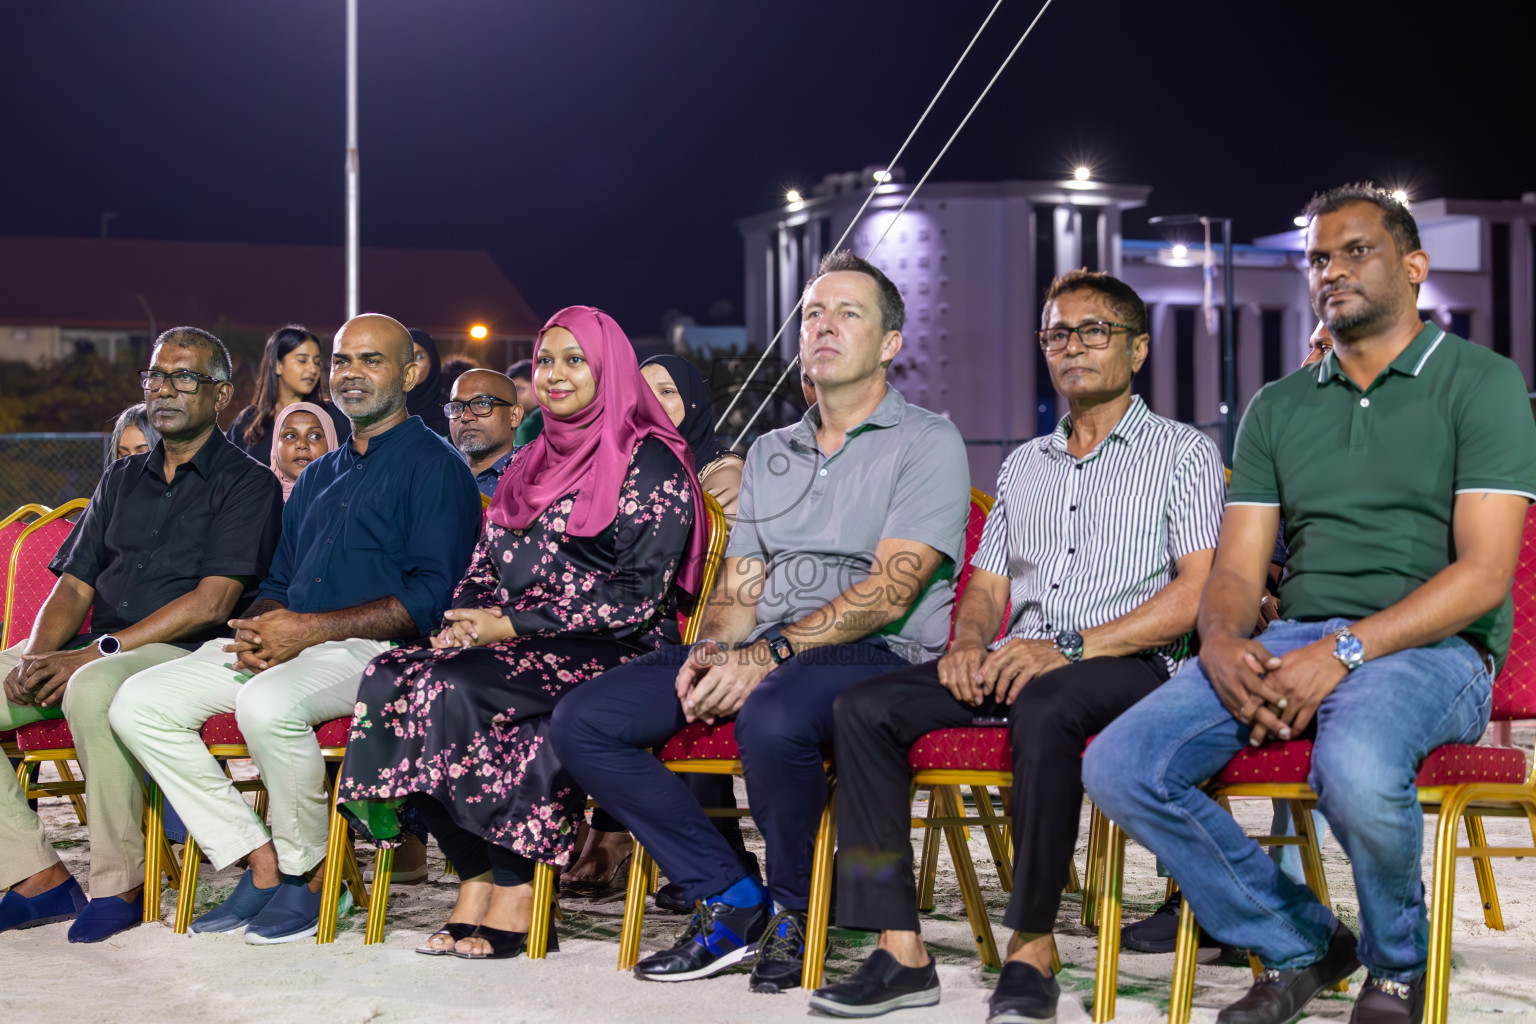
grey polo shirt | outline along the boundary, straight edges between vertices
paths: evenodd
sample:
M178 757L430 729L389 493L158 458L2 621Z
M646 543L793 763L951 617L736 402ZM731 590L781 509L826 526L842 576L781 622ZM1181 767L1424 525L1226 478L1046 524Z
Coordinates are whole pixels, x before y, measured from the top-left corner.
M896 653L914 664L940 656L947 646L954 593L954 566L963 556L970 495L967 458L960 432L947 419L908 403L890 388L868 419L849 431L842 448L827 457L814 437L821 424L819 407L812 407L798 423L761 436L747 453L736 524L731 533L725 557L758 559L766 563L766 582L756 604L756 639L772 627L806 618L871 573L877 544L886 537L925 543L947 559L905 617L876 631Z

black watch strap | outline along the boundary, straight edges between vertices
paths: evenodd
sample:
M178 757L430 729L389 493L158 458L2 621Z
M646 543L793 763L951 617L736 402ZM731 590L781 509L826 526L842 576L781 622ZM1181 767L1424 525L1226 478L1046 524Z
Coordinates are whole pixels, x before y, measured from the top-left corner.
M776 664L782 664L794 657L796 653L788 640L780 633L776 631L765 634L762 638L768 645Z

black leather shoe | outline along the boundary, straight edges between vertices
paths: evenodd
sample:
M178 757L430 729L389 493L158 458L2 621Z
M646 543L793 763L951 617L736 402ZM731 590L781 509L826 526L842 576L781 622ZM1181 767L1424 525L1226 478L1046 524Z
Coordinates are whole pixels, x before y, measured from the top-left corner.
M800 986L804 964L806 911L784 909L775 914L763 932L750 980L750 990L759 993L780 993Z
M657 890L653 895L653 901L657 909L670 913L682 915L691 914L695 905L684 898L683 888L679 883L669 883ZM762 879L760 864L755 855L745 849L737 851L738 858L746 871L761 883Z
M1122 927L1121 939L1122 947L1133 952L1154 953L1175 953L1179 917L1182 906L1182 893L1176 890L1151 916ZM1220 946L1201 929L1199 933L1199 946L1202 950Z
M744 962L756 954L759 940L769 920L771 906L767 903L739 909L723 902L708 903L701 901L696 904L693 919L675 946L642 959L634 967L635 976L643 980L675 982L708 977Z
M1422 1024L1425 992L1423 975L1406 984L1373 977L1368 978L1358 998L1350 1019L1351 1024Z
M936 1005L940 1001L941 989L933 959L921 967L911 968L903 966L887 951L877 948L854 974L842 981L819 988L808 1001L811 1008L831 1015L843 1017L874 1017L896 1009Z
M1044 974L1030 964L1011 961L1004 963L996 988L990 999L987 1024L1054 1024L1060 990L1054 974Z
M1356 942L1354 935L1340 923L1336 923L1328 950L1322 959L1304 968L1264 971L1245 995L1218 1013L1217 1024L1284 1024L1298 1015L1314 997L1346 978L1360 966L1355 954Z

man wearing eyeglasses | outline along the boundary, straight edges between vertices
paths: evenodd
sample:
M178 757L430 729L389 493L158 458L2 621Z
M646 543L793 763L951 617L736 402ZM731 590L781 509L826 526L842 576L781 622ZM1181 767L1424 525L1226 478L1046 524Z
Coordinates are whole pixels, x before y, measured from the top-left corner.
M823 987L811 999L812 1008L839 1016L866 1016L939 1002L939 981L920 936L910 837L909 749L930 730L992 724L1008 730L1012 754L1013 886L1004 922L1013 929L1006 962L990 1003L989 1022L1053 1021L1060 989L1052 973L1052 935L1075 844L1084 793L1078 765L1087 740L1163 683L1187 656L1201 591L1210 567L1221 521L1224 475L1218 449L1204 433L1153 414L1131 390L1133 376L1149 355L1145 306L1133 290L1108 274L1073 271L1052 283L1038 335L1054 385L1071 410L1052 434L1026 443L1006 458L947 653L939 660L861 681L836 700L834 742L839 781L838 925L881 932L878 947L852 977Z
M141 922L144 863L141 770L110 730L107 709L124 681L139 672L182 657L208 639L230 636L225 621L244 610L267 569L280 532L282 492L273 473L227 441L216 420L232 396L229 355L217 337L195 328L174 328L157 339L149 369L140 373L149 419L162 438L151 451L114 462L101 479L89 504L49 567L59 578L25 641L0 654L6 699L0 702L0 730L48 719L66 718L84 774L91 849L90 904L44 834L38 815L28 808L15 776L0 772L0 887L11 887L0 903L0 931L75 918L67 936L73 942L98 941ZM79 634L89 613L91 633Z
M482 495L490 499L494 494L499 480L512 458L515 433L524 416L513 381L502 373L478 368L464 372L454 383L450 400L444 407L453 444L467 462Z

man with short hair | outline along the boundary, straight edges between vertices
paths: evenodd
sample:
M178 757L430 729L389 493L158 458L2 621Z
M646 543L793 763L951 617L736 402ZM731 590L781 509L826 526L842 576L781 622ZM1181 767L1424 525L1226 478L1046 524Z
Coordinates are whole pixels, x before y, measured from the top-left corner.
M272 472L226 441L216 419L232 397L229 356L219 339L194 327L173 328L157 338L148 370L140 373L149 422L161 437L150 451L116 460L99 481L92 499L49 567L59 577L25 641L0 654L6 699L0 702L0 730L48 719L66 718L85 777L91 858L90 903L48 842L37 813L28 808L14 773L0 779L0 886L10 887L0 903L0 931L75 918L67 936L74 942L99 941L141 922L144 860L142 771L109 728L108 707L125 680L141 671L182 657L209 638L229 636L226 620L248 606L277 546L282 508L281 488ZM89 613L92 633L78 634Z
M523 410L522 419L515 433L514 448L520 448L534 440L541 434L543 425L543 414L532 385L532 359L525 359L517 362L509 367L506 374L512 381L516 390L517 399Z
M1025 443L1006 459L955 624L954 638L944 657L857 683L836 701L835 760L839 775L839 925L881 932L878 947L852 977L817 990L810 1006L825 1013L860 1017L939 1002L938 974L921 938L912 865L909 749L930 731L992 722L1009 729L1012 755L1013 886L1004 922L1014 931L992 1001L989 1021L1053 1021L1060 989L1052 973L1053 931L1076 840L1082 797L1080 759L1087 740L1164 682L1185 657L1220 526L1225 475L1216 445L1198 429L1154 415L1130 389L1149 347L1145 305L1131 288L1108 274L1079 270L1056 279L1045 298L1039 339L1053 383L1070 409L1053 434ZM995 641L1011 603L1006 639Z
M708 976L755 956L751 985L755 992L779 992L800 984L814 839L827 796L823 761L831 746L833 698L857 680L940 654L948 638L954 562L962 556L970 487L962 439L949 420L909 404L886 381L887 366L901 349L904 308L897 288L874 266L847 251L826 256L805 293L800 356L817 383L819 402L797 424L762 435L748 451L735 527L701 625L702 642L648 654L583 685L566 697L554 715L553 742L564 764L597 801L628 827L695 907L694 920L674 948L645 957L634 970L642 980L679 981ZM750 874L684 784L650 753L691 721L719 722L734 717L752 816L766 841L769 892Z
M1102 733L1085 756L1084 779L1095 804L1169 866L1205 929L1221 942L1252 951L1266 968L1246 995L1219 1014L1222 1024L1284 1022L1363 962L1370 973L1352 1012L1354 1024L1415 1021L1422 1018L1428 930L1421 877L1423 819L1414 780L1422 758L1444 743L1476 743L1490 718L1492 674L1507 653L1512 621L1510 590L1528 504L1536 494L1536 433L1521 372L1510 360L1419 320L1414 293L1430 269L1413 218L1401 203L1374 187L1350 184L1315 196L1305 212L1309 288L1335 344L1310 372L1292 374L1261 389L1244 415L1220 543L1200 611L1201 657ZM1288 878L1199 786L1244 748L1272 737L1313 740L1309 782L1352 867L1359 903L1360 941L1305 887ZM1278 621L1250 637L1283 512L1289 547Z
M514 452L514 436L524 414L512 380L502 374L487 369L475 368L464 372L454 382L450 400L444 407L453 444L465 459L483 496L491 498Z
M217 870L247 856L250 866L231 896L192 924L198 933L244 930L247 943L289 942L316 933L330 806L324 765L312 727L351 714L364 667L396 641L433 631L470 556L480 520L481 503L465 463L443 439L406 410L405 394L418 375L410 333L390 317L366 313L347 322L335 336L330 377L332 396L352 423L351 442L318 458L302 472L284 509L284 529L270 572L248 614L232 621L234 643L213 640L178 662L139 674L120 690L109 711L113 729L161 786ZM211 716L233 711L269 795L271 836L203 745L198 729Z

